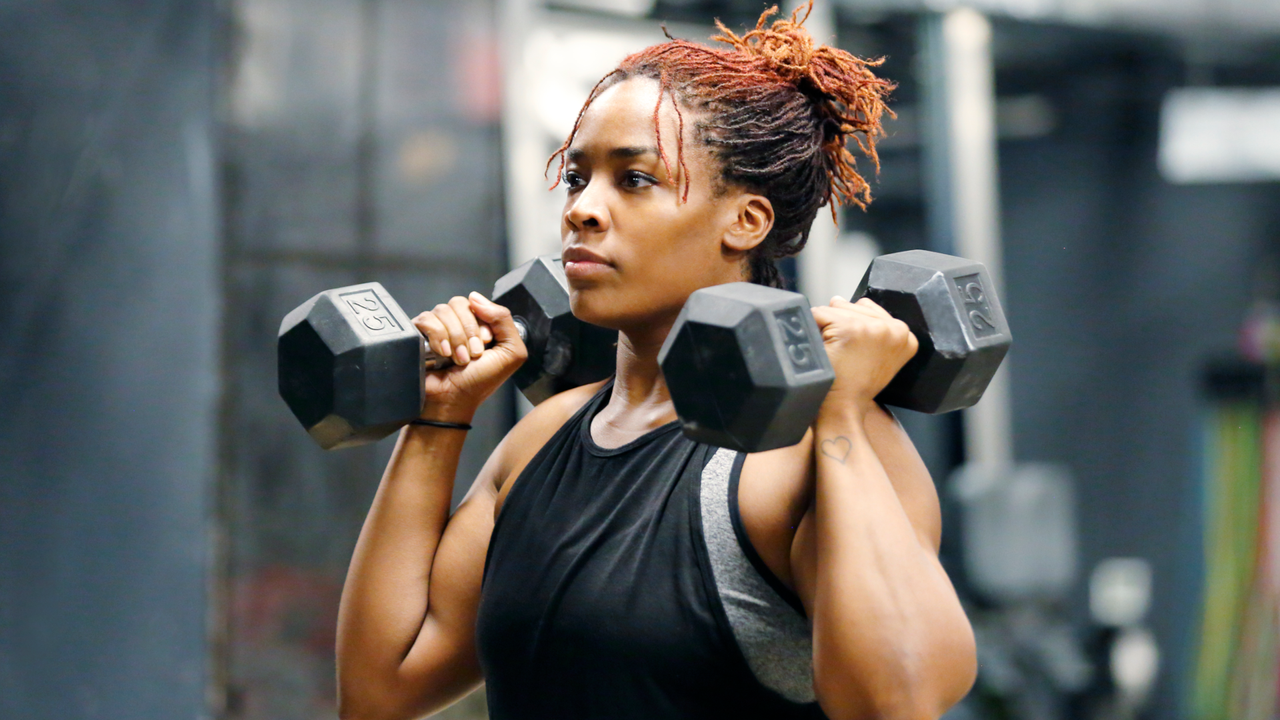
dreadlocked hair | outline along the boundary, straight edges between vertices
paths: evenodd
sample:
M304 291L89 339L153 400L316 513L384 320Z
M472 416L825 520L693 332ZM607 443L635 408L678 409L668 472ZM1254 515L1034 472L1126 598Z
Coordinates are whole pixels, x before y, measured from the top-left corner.
M881 118L888 110L884 101L895 85L872 72L884 59L864 60L838 49L816 44L803 25L813 7L810 1L802 18L798 8L789 19L777 18L766 28L767 20L779 11L776 5L762 13L754 29L738 36L716 20L717 33L710 40L728 45L728 49L714 48L674 38L631 55L593 87L563 145L548 160L547 169L559 157L556 186L563 172L567 151L590 104L607 88L635 76L658 80L659 92L653 115L659 154L673 184L672 162L658 130L659 109L669 95L677 115L676 162L685 181L681 201L687 201L689 186L684 156L682 103L697 114L693 137L707 148L720 166L719 193L736 186L769 198L776 216L770 233L749 255L750 281L775 288L784 286L775 262L803 250L819 207L829 204L835 220L837 205L855 205L864 210L871 199L870 189L848 147L851 139L879 171L876 141L883 133Z

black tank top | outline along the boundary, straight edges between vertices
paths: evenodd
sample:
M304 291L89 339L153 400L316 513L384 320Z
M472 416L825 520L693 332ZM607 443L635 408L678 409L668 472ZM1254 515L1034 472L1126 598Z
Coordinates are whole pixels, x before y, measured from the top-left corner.
M495 525L487 557L477 624L477 644L486 682L490 716L495 720L622 718L651 719L770 718L824 718L816 703L795 704L760 683L754 676L735 641L712 575L700 521L699 482L702 469L716 449L684 438L677 423L665 425L619 448L601 449L590 437L591 420L610 395L608 384L539 450L509 492Z

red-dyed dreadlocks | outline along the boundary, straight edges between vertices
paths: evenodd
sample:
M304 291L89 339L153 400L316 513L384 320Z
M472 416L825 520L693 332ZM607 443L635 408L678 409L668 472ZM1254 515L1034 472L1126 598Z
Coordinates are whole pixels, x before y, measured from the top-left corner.
M558 177L563 171L565 156L588 106L604 89L634 76L658 80L659 92L653 118L659 153L670 177L675 178L658 129L659 111L665 95L671 95L678 122L676 162L686 180L682 200L688 200L688 173L684 161L682 104L698 113L694 135L720 163L722 183L765 195L774 207L775 223L768 237L751 253L751 281L780 288L782 282L773 260L800 252L819 207L830 202L834 218L837 204L852 204L864 208L871 199L869 186L856 169L856 160L847 147L850 137L879 170L875 142L882 133L881 118L888 111L884 100L895 84L875 76L870 69L884 60L863 60L836 48L816 45L802 25L812 8L811 1L803 17L779 18L766 28L766 21L778 11L776 5L763 13L754 29L739 37L717 20L718 34L710 39L731 46L721 50L678 39L645 49L628 57L592 89L565 143L549 158L548 167L559 157Z

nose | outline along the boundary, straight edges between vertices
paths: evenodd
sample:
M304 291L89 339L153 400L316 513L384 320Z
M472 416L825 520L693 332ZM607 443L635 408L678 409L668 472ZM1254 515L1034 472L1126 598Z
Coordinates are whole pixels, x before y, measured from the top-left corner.
M607 230L609 226L609 213L602 183L592 180L579 192L567 198L563 219L566 225L574 231L592 230L599 231Z

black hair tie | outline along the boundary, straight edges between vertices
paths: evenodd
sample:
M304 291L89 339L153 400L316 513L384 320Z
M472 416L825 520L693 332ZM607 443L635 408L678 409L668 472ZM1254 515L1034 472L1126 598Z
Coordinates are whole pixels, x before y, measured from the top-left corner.
M449 429L454 429L466 431L472 429L471 424L432 420L420 418L416 418L409 421L409 425L428 426Z

